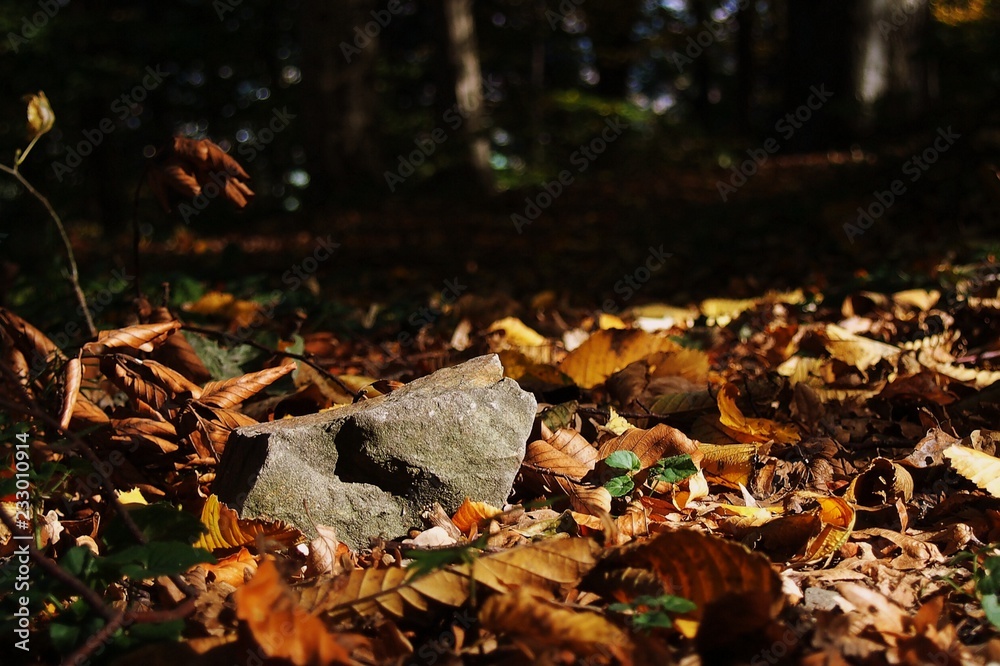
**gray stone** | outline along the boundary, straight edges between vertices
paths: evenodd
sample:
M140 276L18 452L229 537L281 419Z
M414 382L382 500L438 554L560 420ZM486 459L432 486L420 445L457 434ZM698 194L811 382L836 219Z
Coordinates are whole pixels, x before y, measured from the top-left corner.
M536 407L535 398L505 377L497 355L479 357L414 381L389 394L317 414L241 428L232 433L224 452L213 488L220 500L246 517L262 516L287 521L313 536L313 522L334 527L340 539L354 548L367 547L371 536L392 538L404 535L409 528L421 525L419 511L436 501L452 513L466 497L500 506L505 502L523 458Z

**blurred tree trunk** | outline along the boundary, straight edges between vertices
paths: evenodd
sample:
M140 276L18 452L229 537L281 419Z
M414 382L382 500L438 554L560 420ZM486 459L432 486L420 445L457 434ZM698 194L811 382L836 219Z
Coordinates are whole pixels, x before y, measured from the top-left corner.
M877 124L899 127L900 120L912 121L921 119L928 106L928 71L923 52L926 29L929 22L929 6L927 0L860 0L856 10L854 44L856 57L853 74L855 96L860 103L857 130L870 130Z
M617 0L613 2L589 2L581 7L587 16L587 35L593 43L596 65L600 77L595 88L596 93L609 99L620 100L625 98L628 92L628 74L637 52L632 39L632 31L639 17L642 3L638 0Z
M303 0L300 17L302 56L303 113L307 155L316 192L350 192L361 186L371 186L382 181L378 149L376 117L377 105L374 67L378 50L378 38L381 28L370 13L376 8L375 0Z
M798 150L819 150L835 145L843 146L859 136L880 129L897 130L922 118L929 105L929 70L923 49L929 17L928 0L788 0L788 70L785 107L788 112L807 101L812 86L824 85L834 94L828 107L815 114L791 139L788 145Z
M444 12L448 35L449 51L455 74L455 94L460 114L465 118L463 129L469 152L469 163L484 193L492 193L494 189L493 175L489 159L489 142L484 132L483 82L471 0L444 0Z
M709 95L709 91L711 84L711 64L709 58L708 48L695 59L693 71L696 96L694 100L694 107L698 122L707 129L712 129L711 107ZM711 21L706 0L693 0L691 6L696 22L696 32L703 31L707 22Z
M855 27L853 10L859 0L788 0L788 36L785 99L780 116L793 112L810 98L814 86L832 92L832 97L823 108L815 112L782 143L782 148L791 151L815 151L841 145L850 140L855 91L852 70Z
M753 56L753 35L756 13L756 4L755 0L750 0L743 8L739 10L736 18L738 27L737 42L737 67L735 91L735 112L737 129L742 132L748 132L751 126L751 111L753 104L753 83L755 75Z

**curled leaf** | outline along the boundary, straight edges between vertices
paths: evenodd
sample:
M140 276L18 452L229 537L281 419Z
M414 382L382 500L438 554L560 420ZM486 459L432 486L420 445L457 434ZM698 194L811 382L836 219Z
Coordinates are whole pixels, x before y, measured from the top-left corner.
M248 187L249 176L239 163L225 152L218 145L207 139L198 140L175 137L172 142L158 152L153 167L150 171L149 184L155 196L166 212L170 212L175 199L190 199L202 195L209 199L221 196L240 209L244 208L254 196L254 192Z
M44 92L40 91L35 94L24 95L24 99L27 103L27 120L28 138L34 140L52 129L55 121L55 115Z

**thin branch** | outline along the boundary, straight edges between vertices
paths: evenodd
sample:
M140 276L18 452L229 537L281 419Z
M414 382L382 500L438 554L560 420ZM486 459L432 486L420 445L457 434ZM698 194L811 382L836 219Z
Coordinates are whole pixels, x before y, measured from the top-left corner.
M27 545L29 558L48 574L68 587L81 597L96 613L109 622L114 618L116 611L105 604L101 596L94 590L77 578L63 569L53 560L47 557L36 548L33 534ZM13 519L4 511L0 511L0 520L13 535L18 535L19 531L16 526Z
M61 219L47 198L32 186L23 176L17 168L12 168L0 163L0 170L14 176L28 192L41 202L55 223L65 248L69 266L69 278L80 309L84 317L89 336L93 338L98 335L85 296L79 283L78 270L70 240Z
M242 338L225 332L184 324L181 327L192 332L221 338L237 344L247 345L262 351L293 359L298 360L308 365L336 384L349 395L356 397L356 392L340 379L311 360L311 355L276 350L259 343L248 338Z

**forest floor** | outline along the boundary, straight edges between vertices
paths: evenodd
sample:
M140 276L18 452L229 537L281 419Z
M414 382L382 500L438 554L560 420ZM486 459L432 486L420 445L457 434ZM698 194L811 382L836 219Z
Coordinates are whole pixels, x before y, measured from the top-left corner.
M31 409L59 417L70 393L105 410L70 405L66 418L100 457L129 437L143 452L111 476L115 484L183 505L215 532L225 517L207 511L217 454L233 425L308 413L393 389L379 379L406 381L481 353L499 352L506 371L547 408L538 417L514 497L548 504L500 514L480 506L452 516L457 536L424 587L380 587L377 609L363 596L324 602L324 625L287 606L270 621L255 611L290 595L253 539L213 543L219 561L258 575L247 583L205 568L172 570L205 596L193 616L178 612L190 590L164 579L109 583L106 574L123 564L112 543L100 577L66 554L72 544L48 538L41 551L95 590L182 616L184 644L132 652L145 638L134 630L115 644L125 663L220 663L269 643L280 619L297 622L293 650L270 653L297 663L432 663L446 654L470 664L532 659L540 663L670 663L700 657L703 663L983 663L1000 658L1000 556L988 546L1000 540L998 397L996 228L1000 183L992 169L936 169L909 181L882 215L873 206L902 174L899 161L826 154L776 158L722 201L719 169L629 169L572 186L520 231L513 221L544 188L504 194L489 202L403 200L379 208L260 222L250 229L213 234L194 224L156 233L141 242L143 288L169 282L169 301L198 357L161 357L187 380L112 364L121 351L145 357L165 340L152 315L102 346L87 346L83 385L73 383L64 358L32 386ZM343 552L317 566L316 553L332 546L313 541L309 560L291 547L273 549L284 580L319 592L317 573L382 580L401 561L385 542L365 552ZM50 592L76 614L54 607L33 625L44 657L77 649L100 622L63 589ZM48 348L42 335L24 335L24 320L58 332L58 309L33 307L31 288L14 286L15 313L0 317L3 339L26 358ZM58 508L57 493L75 493L76 512L45 520L70 524L73 538L98 537L108 500L71 481L43 499L42 511ZM129 240L107 248L78 237L77 254L89 285L106 284L112 267L130 267ZM38 414L27 432L35 459L71 479L72 451ZM129 284L99 316L110 328L130 326ZM207 401L206 373L216 380L238 376L233 404ZM297 533L246 520L225 535L266 532L294 543ZM528 524L549 521L563 541L525 539ZM614 488L581 471L620 469ZM464 566L473 557L492 567L489 582ZM860 208L873 212L870 228L855 230ZM249 331L268 353L236 343ZM469 591L469 579L491 588L486 600Z

